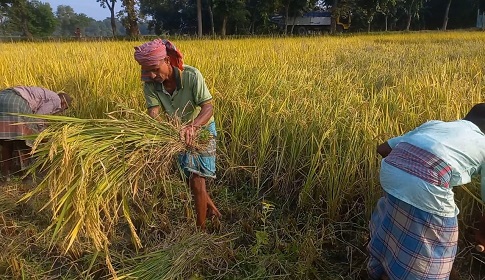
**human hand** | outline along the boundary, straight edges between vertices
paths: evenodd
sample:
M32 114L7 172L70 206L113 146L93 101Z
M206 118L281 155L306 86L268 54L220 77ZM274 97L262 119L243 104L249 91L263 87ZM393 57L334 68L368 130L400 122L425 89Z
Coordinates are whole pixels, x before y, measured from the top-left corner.
M180 138L185 142L187 146L191 147L193 146L195 137L198 129L197 126L192 125L188 125L183 127L182 128L180 131Z

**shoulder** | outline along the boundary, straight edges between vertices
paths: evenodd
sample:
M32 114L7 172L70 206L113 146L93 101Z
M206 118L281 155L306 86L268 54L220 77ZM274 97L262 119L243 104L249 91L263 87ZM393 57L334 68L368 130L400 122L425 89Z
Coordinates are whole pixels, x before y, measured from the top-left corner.
M469 121L465 120L458 120L454 121L446 122L441 122L441 124L438 124L438 127L445 129L462 133L476 133L484 135L483 134L478 127L473 123Z
M155 83L151 82L144 82L143 89L145 93L150 93L155 91Z
M183 73L182 76L185 76L189 78L195 79L202 78L202 75L200 71L196 68L192 66L188 65L184 65L184 69L182 73Z
M432 131L436 130L441 131L452 130L456 128L455 122L450 122L438 120L429 120L419 126L414 130L417 131Z
M143 87L145 89L153 89L154 87L154 83L150 82L144 82Z
M420 126L423 127L436 125L445 124L446 122L438 120L430 120L428 121L427 121Z

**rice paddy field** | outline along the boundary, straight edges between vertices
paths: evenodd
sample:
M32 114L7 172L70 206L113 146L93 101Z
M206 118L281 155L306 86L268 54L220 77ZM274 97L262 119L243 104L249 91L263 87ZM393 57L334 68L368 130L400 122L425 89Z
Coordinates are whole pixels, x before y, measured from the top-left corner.
M380 159L375 151L376 145L431 119L452 120L462 118L472 104L485 101L485 32L421 32L419 33L306 37L209 40L171 39L185 55L185 63L196 67L201 71L214 98L218 137L217 179L209 181L209 191L224 217L208 222L208 233L197 233L190 191L182 182L157 180L157 174L141 179L154 182L150 187L133 192L133 186L99 193L95 197L83 195L80 188L72 191L64 216L55 216L59 211L52 202L52 189L46 188L25 199L25 195L38 184L19 179L0 185L0 275L0 279L364 279L368 219L381 193L378 174ZM18 85L35 85L68 92L75 97L75 103L66 115L84 119L106 119L110 113L125 107L142 113L145 109L139 66L133 58L134 47L145 41L106 42L87 42L0 43L0 88ZM460 279L485 279L485 258L474 251L473 231L483 208L474 196L479 197L478 185L476 181L464 187L455 188L456 200L460 210L460 244L455 266ZM63 178L81 176L84 168L75 168L76 164L85 164L63 158L57 162L57 167L79 173L52 177L49 185L64 189ZM100 152L96 161L114 169L124 164L106 158ZM128 131L144 134L147 128L138 120ZM83 143L72 130L64 135L66 139ZM66 222L73 212L80 219L74 226ZM139 165L151 164L147 157L140 156Z

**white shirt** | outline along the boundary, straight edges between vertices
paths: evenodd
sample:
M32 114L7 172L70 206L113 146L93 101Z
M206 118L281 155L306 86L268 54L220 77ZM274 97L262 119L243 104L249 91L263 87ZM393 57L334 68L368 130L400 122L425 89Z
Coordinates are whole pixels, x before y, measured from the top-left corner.
M455 217L459 212L454 200L454 194L451 187L462 185L471 182L472 175L481 174L481 185L482 201L485 196L485 135L474 123L464 120L452 121L454 122L430 121L425 123L414 130L398 137L393 138L387 141L390 147L394 148L399 142L406 142L429 152L440 158L451 166L452 170L449 189L433 185L417 177L388 164L383 160L381 164L380 178L383 189L391 195L424 211L446 217Z

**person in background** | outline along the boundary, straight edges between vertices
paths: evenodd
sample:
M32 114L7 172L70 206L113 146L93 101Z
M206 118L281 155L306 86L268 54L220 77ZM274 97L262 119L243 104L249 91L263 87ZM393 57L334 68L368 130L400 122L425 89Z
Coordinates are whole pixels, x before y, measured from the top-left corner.
M19 139L20 137L32 134L38 133L44 129L43 121L10 114L10 113L47 115L56 114L65 111L70 105L72 101L72 97L67 94L62 92L58 93L45 88L33 86L18 86L0 90L0 140L2 160L0 164L1 175L3 180L9 181L10 177L14 172L13 167L14 155L14 151L18 151L19 155L20 165L25 167L32 142Z
M74 33L75 37L78 39L82 38L81 37L81 31L79 27L77 28L76 29Z
M214 109L211 95L199 70L191 66L183 64L183 57L180 51L168 40L157 39L135 47L134 57L141 67L141 78L144 83L144 94L149 115L156 120L166 115L179 118L185 124L179 133L187 145L191 146L195 136L201 130L206 130L215 137L217 136L213 113ZM196 214L196 224L201 230L206 231L206 218L215 216L220 218L221 214L213 202L206 189L206 178L215 178L216 164L216 142L213 137L209 143L206 150L197 154L189 151L179 156L179 163L185 175L188 179L188 183L194 198Z
M369 258L367 268L370 279L444 279L449 279L457 250L458 232L457 216L459 212L454 200L453 187L469 183L473 175L481 175L481 189L482 201L485 195L485 102L474 105L462 120L447 122L435 120L426 122L415 129L401 136L390 139L377 147L377 151L383 158L380 171L380 181L385 195L379 199L370 220L370 240L368 244Z

